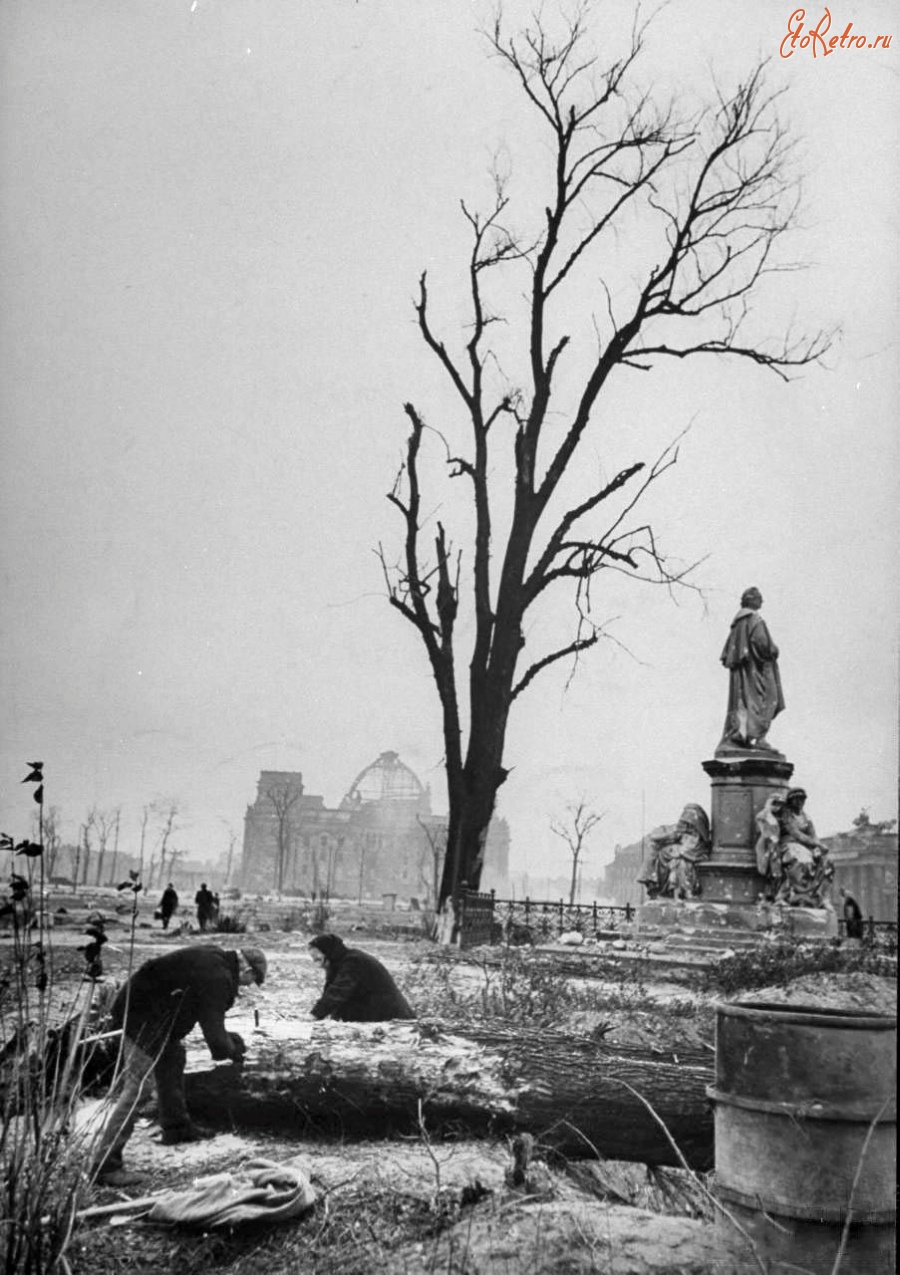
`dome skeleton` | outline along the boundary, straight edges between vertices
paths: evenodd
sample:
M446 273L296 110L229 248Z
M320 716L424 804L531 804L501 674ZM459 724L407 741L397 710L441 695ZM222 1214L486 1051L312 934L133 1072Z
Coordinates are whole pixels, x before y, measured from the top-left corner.
M399 755L393 751L386 751L359 773L347 793L345 803L384 801L419 801L425 794L425 789L415 773L399 759Z

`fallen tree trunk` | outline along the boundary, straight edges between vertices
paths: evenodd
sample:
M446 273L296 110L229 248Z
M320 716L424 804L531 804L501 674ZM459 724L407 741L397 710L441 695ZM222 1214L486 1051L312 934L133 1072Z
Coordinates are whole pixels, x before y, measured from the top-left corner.
M279 1024L280 1034L244 1029L249 1052L243 1067L209 1065L208 1053L191 1052L187 1078L188 1104L198 1121L232 1127L277 1129L281 1134L318 1132L363 1135L415 1132L421 1118L430 1133L456 1131L501 1133L527 1130L565 1155L638 1161L658 1165L679 1165L678 1156L647 1103L663 1122L691 1167L709 1169L713 1156L713 1121L705 1087L712 1083L712 1054L678 1054L607 1046L587 1038L503 1025L448 1025L428 1019L414 1023L359 1024L298 1022Z

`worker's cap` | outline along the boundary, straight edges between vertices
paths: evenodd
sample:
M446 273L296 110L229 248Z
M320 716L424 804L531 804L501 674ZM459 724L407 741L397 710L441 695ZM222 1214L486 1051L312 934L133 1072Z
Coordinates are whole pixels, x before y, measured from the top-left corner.
M334 960L339 957L346 949L342 939L338 936L331 934L321 934L310 942L309 947L319 950L328 961Z
M267 970L267 960L265 955L261 949L253 947L241 948L241 953L253 971L256 984L258 985L263 983L265 979Z

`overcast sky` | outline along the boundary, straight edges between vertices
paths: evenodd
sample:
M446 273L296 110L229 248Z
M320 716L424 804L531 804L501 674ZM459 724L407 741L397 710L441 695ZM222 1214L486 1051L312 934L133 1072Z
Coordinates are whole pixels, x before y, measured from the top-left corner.
M401 528L387 499L402 454L407 398L449 430L454 407L416 333L412 304L420 271L428 269L437 320L451 343L467 242L458 200L485 204L497 156L525 221L549 157L532 112L477 32L489 7L450 0L7 0L0 7L0 213L3 645L0 828L24 835L32 807L20 781L30 760L46 762L46 793L73 838L89 807L122 808L123 849L136 845L142 807L155 799L180 805L174 845L192 855L218 855L239 830L261 768L301 770L307 790L336 805L360 769L386 749L396 749L445 806L437 697L416 634L387 604L375 546L396 552ZM514 866L551 872L563 849L547 825L580 796L608 814L592 840L585 873L692 800L709 807L709 783L701 768L721 736L728 684L718 658L743 588L757 583L780 659L787 707L769 736L794 764L820 834L844 829L864 804L875 819L897 814L897 361L898 49L778 56L792 3L671 0L654 24L641 80L660 95L683 94L691 108L766 58L804 177L804 210L790 249L809 268L778 276L752 316L763 334L842 326L827 362L786 385L758 366L708 359L616 376L581 463L601 474L655 455L689 424L679 459L647 507L666 549L697 568L705 599L616 582L594 601L615 638L590 652L567 691L568 668L539 679L513 710L500 808L511 824ZM833 32L894 35L898 10L886 0L857 0L832 13ZM602 53L621 31L630 7L615 0L591 20ZM584 314L606 304L586 292Z

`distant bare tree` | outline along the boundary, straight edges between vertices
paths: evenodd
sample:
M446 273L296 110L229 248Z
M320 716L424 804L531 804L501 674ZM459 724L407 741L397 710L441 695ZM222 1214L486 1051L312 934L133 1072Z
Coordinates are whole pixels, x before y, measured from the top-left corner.
M610 572L670 588L687 580L689 569L670 560L639 506L646 492L677 460L677 439L654 460L599 456L598 422L610 385L669 361L708 356L749 361L782 377L819 360L831 344L828 334L767 339L762 280L795 267L777 250L796 219L799 187L791 166L792 144L759 67L731 92L715 91L709 107L695 114L655 100L636 78L649 24L636 17L629 48L603 66L587 43L588 2L555 33L546 7L525 30L509 33L499 17L488 34L492 52L518 84L547 141L532 154L546 160L545 180L534 183L514 212L508 180L495 173L493 200L482 213L462 206L472 245L461 267L470 311L450 339L437 328L427 274L421 275L415 307L421 339L455 395L459 420L444 416L438 433L415 404L405 404L408 430L404 461L389 498L401 516L404 544L396 561L378 547L390 603L419 632L441 705L449 807L448 840L439 903L480 885L487 834L498 790L508 776L504 755L512 705L548 667L578 658L605 634L594 597ZM541 614L559 615L567 597L572 623L565 636L536 624ZM452 502L443 480L462 479L467 497ZM428 458L433 443L444 479Z
M446 852L447 832L446 826L429 826L417 814L417 820L425 835L425 843L421 850L418 865L419 879L425 890L427 906L436 907L439 894L442 869Z
M160 837L159 850L160 855L157 882L157 887L161 886L165 877L167 847L175 825L179 812L178 804L173 800L166 803L155 803L155 809L159 814L162 820L162 829ZM148 888L152 886L152 879L148 874Z
M358 902L362 903L364 894L365 876L365 869L375 842L374 834L368 831L361 834L356 844L358 867Z
M274 881L274 888L279 892L283 891L285 872L290 852L292 830L290 817L292 811L303 795L302 784L290 781L279 783L273 783L265 790L265 794L272 806L276 820L276 851Z
M113 847L112 865L110 875L111 880L113 884L118 884L118 857L121 815L121 808L117 808L116 813Z
M340 835L329 835L323 838L323 844L325 864L324 896L326 900L331 898L334 890L337 868L341 858L345 842L345 837Z
M160 884L161 886L166 882L174 877L177 864L179 860L185 857L185 850L177 849L173 847L169 855L169 859L167 872L161 876Z
M71 867L71 877L73 888L77 893L79 881L79 875L82 852L82 845L84 834L84 826L82 825L79 829L78 837L76 843L69 847L70 851Z
M572 865L569 900L569 905L573 906L576 900L579 868L585 842L592 829L605 817L606 811L596 812L589 809L583 797L578 803L570 803L566 808L566 820L552 821L550 825L551 830L566 842L572 858Z
M103 867L110 837L117 834L121 810L102 811L95 808L92 814L92 826L96 832L97 838L97 849L95 883L98 887L103 884Z
M88 882L89 867L92 853L91 834L96 827L98 816L98 811L95 804L89 811L85 822L82 826L81 847L81 867L82 875L81 884L86 886Z
M45 869L48 879L53 877L56 871L57 861L62 844L60 807L53 805L44 809L42 823Z
M146 805L142 808L138 875L139 879L143 879L146 835L151 812L151 807ZM153 865L151 862L150 873L147 880L148 888L152 874Z
M234 851L236 845L237 835L233 829L229 827L229 843L227 853L224 886L230 886Z

